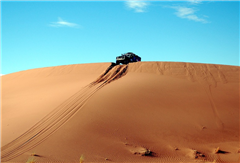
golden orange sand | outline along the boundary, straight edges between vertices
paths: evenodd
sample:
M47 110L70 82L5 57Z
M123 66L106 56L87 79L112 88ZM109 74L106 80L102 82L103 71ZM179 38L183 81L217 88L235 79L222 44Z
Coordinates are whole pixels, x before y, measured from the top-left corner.
M81 64L42 68L23 71L2 76L2 103L1 158L1 162L25 162L32 157L38 162L79 162L80 157L84 156L84 162L225 162L239 162L239 72L240 68L235 66L189 63L167 62L139 62L126 65L119 65L115 66L110 63Z

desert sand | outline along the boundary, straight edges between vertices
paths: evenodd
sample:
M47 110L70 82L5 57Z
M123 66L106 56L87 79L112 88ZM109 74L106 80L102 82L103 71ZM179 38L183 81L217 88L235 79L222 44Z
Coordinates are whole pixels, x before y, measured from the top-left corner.
M25 162L32 158L37 162L96 162L206 162L221 162L225 163L238 162L240 150L239 141L239 66L192 63L166 62L139 62L126 65L119 65L115 66L110 63L103 63L81 64L51 67L41 68L23 71L1 76L2 83L1 132L1 162Z

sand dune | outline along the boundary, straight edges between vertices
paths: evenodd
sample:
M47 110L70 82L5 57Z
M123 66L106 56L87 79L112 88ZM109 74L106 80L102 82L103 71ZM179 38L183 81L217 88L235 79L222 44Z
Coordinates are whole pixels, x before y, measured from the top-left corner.
M82 154L85 162L211 162L239 162L239 67L231 66L208 64L161 62L140 62L114 66L109 63L83 64L52 67L29 70L2 76L2 125L1 162L25 162L32 154L38 162L78 162Z

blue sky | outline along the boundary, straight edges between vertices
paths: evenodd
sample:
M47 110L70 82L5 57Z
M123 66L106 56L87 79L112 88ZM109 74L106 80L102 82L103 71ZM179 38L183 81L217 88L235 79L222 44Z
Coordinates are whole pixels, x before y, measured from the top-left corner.
M216 2L194 0L182 1L138 1L86 1L64 2L59 1L31 2L19 2L15 1L9 2L5 1L1 2L1 74L6 74L34 68L73 64L105 62L115 62L115 57L129 51L133 52L142 57L142 61L162 61L183 62L206 63L233 65L239 65L239 2L233 1L220 1Z

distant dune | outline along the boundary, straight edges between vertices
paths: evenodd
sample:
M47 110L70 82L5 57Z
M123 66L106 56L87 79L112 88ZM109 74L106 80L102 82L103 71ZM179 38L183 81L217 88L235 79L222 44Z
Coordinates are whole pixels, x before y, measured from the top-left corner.
M239 162L239 155L240 151L239 142L239 67L222 65L172 62L139 62L126 65L119 65L115 66L110 63L81 64L42 68L23 71L2 76L2 103L1 162L25 162L30 158L34 158L38 162L79 162L80 157L84 156L84 162L221 162Z

